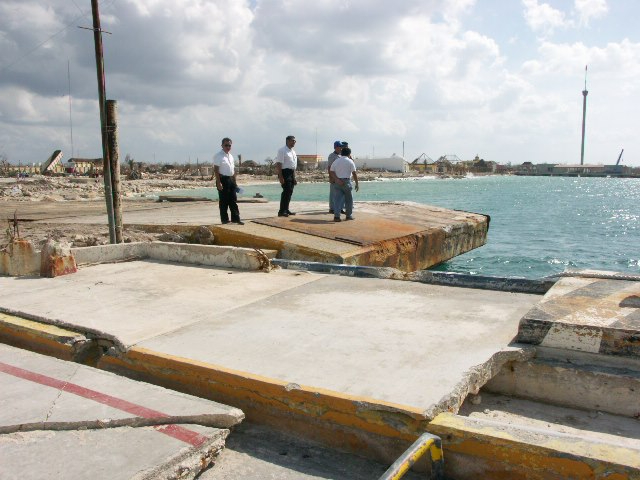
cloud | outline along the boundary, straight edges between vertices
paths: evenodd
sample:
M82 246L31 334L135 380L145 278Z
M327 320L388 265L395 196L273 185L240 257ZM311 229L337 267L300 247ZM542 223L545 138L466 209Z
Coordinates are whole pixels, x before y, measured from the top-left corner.
M523 0L523 14L504 19L493 2L426 0L405 0L399 3L375 0L109 0L101 3L102 28L113 33L104 37L107 97L118 99L121 155L129 153L139 160L179 161L210 160L223 135L234 138L234 151L247 159L261 160L274 155L288 133L297 136L299 153L314 153L317 135L319 154L337 138L348 138L356 154L401 152L402 144L435 158L444 153L506 161L523 151L542 157L564 149L570 153L576 110L579 116L583 66L588 63L593 90L593 119L614 116L611 127L626 132L624 125L632 125L625 107L597 117L600 99L605 89L611 99L631 105L640 63L638 43L613 36L585 45L579 28L607 14L606 2L579 0L565 12L539 0ZM64 0L6 0L0 6L0 143L11 158L46 158L55 147L70 151L67 63L70 67L75 153L98 157L100 149L95 62L92 33L76 26L91 26L90 9ZM517 34L518 49L508 43Z
M537 0L523 0L523 4L525 8L524 14L526 22L533 31L540 33L549 33L558 28L566 27L568 23L563 12L552 7L547 3L539 4Z
M575 0L575 4L574 7L579 18L580 25L588 25L591 19L600 18L607 14L608 10L607 0Z

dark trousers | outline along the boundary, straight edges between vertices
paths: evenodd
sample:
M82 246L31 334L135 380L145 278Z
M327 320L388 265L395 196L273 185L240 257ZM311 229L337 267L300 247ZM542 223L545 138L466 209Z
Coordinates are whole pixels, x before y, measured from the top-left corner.
M279 213L287 213L289 210L289 206L291 198L293 193L295 182L295 173L293 169L282 169L282 174L284 181L282 185L282 192L281 196Z
M236 190L237 186L233 177L220 175L220 179L223 189L218 191L220 216L222 223L229 223L229 216L227 210L230 210L231 214L231 221L235 222L240 221L240 216L237 204L237 195Z

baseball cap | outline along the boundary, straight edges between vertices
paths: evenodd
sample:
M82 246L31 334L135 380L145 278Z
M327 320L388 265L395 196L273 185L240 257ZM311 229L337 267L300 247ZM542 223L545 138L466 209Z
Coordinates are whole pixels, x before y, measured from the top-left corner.
M342 142L338 140L337 139L334 143L334 148L340 147L342 146Z

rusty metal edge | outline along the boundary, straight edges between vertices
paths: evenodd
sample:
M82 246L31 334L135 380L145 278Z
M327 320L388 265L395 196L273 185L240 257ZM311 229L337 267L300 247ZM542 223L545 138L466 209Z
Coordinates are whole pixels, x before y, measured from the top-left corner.
M364 278L377 278L402 280L437 285L500 291L515 293L544 294L556 283L558 279L547 278L539 279L530 279L518 277L502 277L479 275L473 275L449 272L434 272L425 270L408 273L392 268L384 267L359 266L281 259L273 259L271 263L285 269L300 270Z

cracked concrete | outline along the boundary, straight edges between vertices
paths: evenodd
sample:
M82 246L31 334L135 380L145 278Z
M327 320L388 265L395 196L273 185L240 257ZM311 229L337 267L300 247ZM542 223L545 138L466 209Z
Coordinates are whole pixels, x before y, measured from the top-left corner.
M241 422L245 415L238 409L121 377L89 367L48 357L0 344L0 433L0 470L3 478L83 478L86 471L91 470L93 478L193 478L208 465L223 447L229 428Z

